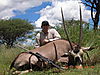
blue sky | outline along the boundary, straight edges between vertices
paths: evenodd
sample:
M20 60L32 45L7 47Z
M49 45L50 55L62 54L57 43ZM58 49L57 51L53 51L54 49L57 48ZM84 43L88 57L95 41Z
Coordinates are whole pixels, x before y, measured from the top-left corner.
M35 27L41 27L41 22L44 20L50 21L49 22L51 26L60 25L58 24L62 22L61 11L61 7L62 7L64 15L65 20L71 20L73 18L74 20L78 20L80 19L79 12L80 14L79 10L79 6L81 5L82 11L82 15L83 21L90 22L90 24L92 24L91 15L90 13L92 12L88 9L90 8L85 7L85 5L80 3L82 1L80 0L0 0L0 19L18 18L22 19L27 20L35 25L37 26ZM32 40L28 39L27 38L26 42L32 42ZM99 24L100 26L100 22L99 20ZM83 1L85 0L81 0Z
M90 12L92 11L88 10L90 8L85 7L85 5L83 4L78 3L82 1L80 0L2 0L4 1L0 0L0 19L18 18L28 20L30 22L31 22L38 27L42 26L41 25L41 22L44 20L48 20L52 26L58 25L58 24L62 22L61 19L61 6L63 9L65 20L68 20L74 18L74 20L78 20L80 19L79 14L79 5L81 5L82 11L83 21L89 22L91 18ZM81 0L83 1L85 0Z
M21 12L17 10L16 11L12 11L17 15L11 18L18 18L28 20L30 22L35 22L37 20L39 20L37 19L41 16L40 15L39 13L34 13L37 12L49 5L51 6L52 3L50 2L42 2L42 4L38 6L30 8L24 11L26 12L24 14Z

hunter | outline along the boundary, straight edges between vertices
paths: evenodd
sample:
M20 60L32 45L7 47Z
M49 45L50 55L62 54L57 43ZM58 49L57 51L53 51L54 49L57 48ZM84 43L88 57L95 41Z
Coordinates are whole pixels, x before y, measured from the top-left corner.
M44 45L48 43L49 42L60 39L61 38L60 34L54 29L50 27L52 26L50 26L48 21L43 21L41 25L42 31L36 35L36 46L35 44L36 48Z

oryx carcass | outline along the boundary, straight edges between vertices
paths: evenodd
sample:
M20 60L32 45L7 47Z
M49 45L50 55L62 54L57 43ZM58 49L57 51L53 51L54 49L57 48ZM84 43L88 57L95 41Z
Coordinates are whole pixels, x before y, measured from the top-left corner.
M79 45L79 44L72 43L69 39L68 34L69 33L65 34L67 35L68 42L67 40L58 40L48 43L45 45L35 49L27 51L28 52L23 52L21 53L15 58L10 67L11 70L13 66L17 71L23 71L28 70L26 71L27 73L29 69L30 72L30 69L34 69L36 67L43 67L48 65L48 63L42 61L34 55L30 54L30 52L34 53L38 53L47 58L53 61L53 62L57 62L58 61L65 55L67 55L69 59L68 61L68 65L74 65L75 67L76 63L76 62L80 62L79 63L81 66L83 61L82 57L84 52L86 52L86 50L90 50L92 48L90 47L85 48L80 46ZM63 24L64 22L64 17L63 19ZM64 31L67 32L66 30ZM63 17L63 14L62 15Z
M34 53L38 53L47 58L53 61L58 61L56 60L60 59L60 57L64 55L64 54L69 52L70 50L70 45L68 41L64 40L57 40L52 42L51 42L45 45L35 49L27 51L28 52L23 52L18 55L13 62L11 66L11 68L14 67L18 70L20 70L22 66L26 65L24 66L26 66L27 63L28 67L30 63L34 65L35 65L39 66L38 62L39 62L38 58L35 56L29 53L30 52ZM30 55L31 56L31 60L30 57ZM40 67L42 67L41 64ZM29 60L30 59L30 62Z
M70 56L70 54L76 58L76 57L79 58L80 62L81 60L81 56L83 53L83 51L91 49L89 48L83 48L77 52L73 50L72 52L69 42L65 40L57 40L52 42L51 42L45 45L35 49L20 53L15 59L12 63L10 68L11 70L13 66L17 71L23 71L33 69L36 67L42 68L43 67L48 65L48 63L43 62L36 57L36 56L29 53L30 52L34 53L38 53L47 58L53 61L54 62L58 62L56 61L61 60L59 59L63 57L62 56L67 54L68 55L69 54ZM73 48L75 48L76 44L72 43ZM70 66L70 61L69 64Z

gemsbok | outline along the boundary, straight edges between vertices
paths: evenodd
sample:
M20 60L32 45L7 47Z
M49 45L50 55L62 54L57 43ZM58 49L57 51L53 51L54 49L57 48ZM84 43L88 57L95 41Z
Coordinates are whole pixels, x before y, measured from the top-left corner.
M46 67L49 65L49 62L47 62L40 58L36 55L34 54L38 54L37 53L46 58L52 61L53 62L57 62L62 59L63 56L68 56L68 60L65 61L68 61L68 66L72 65L75 66L78 62L80 66L82 66L83 60L83 53L85 52L94 49L91 47L81 47L80 44L76 44L71 42L68 36L68 34L66 30L65 28L65 30L67 37L68 40L56 40L46 44L46 45L40 47L35 49L20 53L13 61L10 67L11 70L13 67L17 70L13 73L21 73L19 74L23 73L28 72L32 70L34 70L34 68L39 67L39 68ZM64 20L62 9L61 9L63 24L65 27Z
M74 58L74 59L68 62L69 65L75 65L76 61L80 61L79 64L82 65L82 57L83 53L87 51L87 50L91 50L93 48L89 47L83 47L79 49L77 49L76 45L77 47L77 45L73 43L71 43L73 47L73 50L71 50L71 45L70 47L69 41L63 40L58 40L51 42L45 45L35 49L20 53L14 60L11 65L10 68L11 70L13 66L17 71L16 72L16 73L21 71L25 72L24 71L26 72L31 70L37 67L41 68L48 65L48 63L46 63L42 60L40 59L36 56L31 54L30 52L34 53L38 53L47 58L53 61L54 62L56 62L62 58L62 56L68 54L66 55L73 56ZM75 64L74 62L70 62L73 61L75 61Z

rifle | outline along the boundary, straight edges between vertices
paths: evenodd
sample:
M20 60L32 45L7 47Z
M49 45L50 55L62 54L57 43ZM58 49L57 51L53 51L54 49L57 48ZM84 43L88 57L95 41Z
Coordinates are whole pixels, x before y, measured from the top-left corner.
M61 70L65 70L64 69L57 65L51 60L45 57L38 53L36 53L28 52L33 55L34 55L38 58L44 60L42 61L47 62L57 68Z

